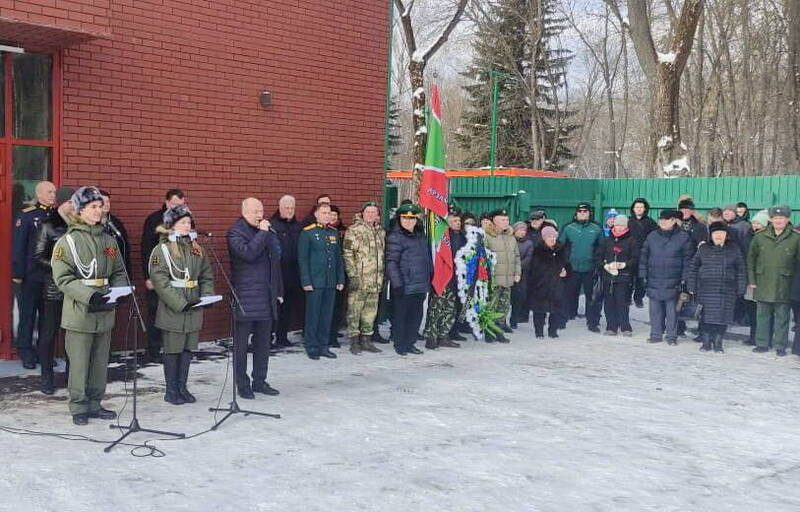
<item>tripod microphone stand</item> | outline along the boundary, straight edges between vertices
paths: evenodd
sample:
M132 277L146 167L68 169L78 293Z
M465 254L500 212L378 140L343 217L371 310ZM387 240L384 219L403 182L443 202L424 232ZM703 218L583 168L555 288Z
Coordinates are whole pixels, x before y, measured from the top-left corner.
M224 422L234 414L252 415L280 419L280 415L247 410L240 408L237 398L237 381L236 377L237 359L235 344L236 342L236 313L241 310L244 315L246 313L232 284L212 244L209 244L208 247L222 275L230 293L229 298L231 343L232 361L234 369L234 375L232 381L232 400L227 408L209 408L209 412L227 412L224 416L211 427L211 430L215 430ZM212 238L209 232L206 236Z
M138 327L140 327L143 334L146 334L147 330L143 319L141 313L140 307L134 292L131 280L124 261L120 252L118 252L126 280L127 284L131 289L132 310L131 312L133 320L138 320L138 326L135 321L132 327L133 331L133 352L134 356L133 379L133 416L130 424L126 426L120 425L110 425L109 428L114 429L127 430L117 440L113 442L104 449L104 453L109 453L112 449L130 435L137 432L143 432L179 438L185 438L185 434L142 428L139 422L137 412L137 382L138 380L137 375L139 367L138 358ZM118 232L112 225L111 230ZM126 373L128 369L128 363L126 363ZM130 332L126 332L126 337L129 333Z

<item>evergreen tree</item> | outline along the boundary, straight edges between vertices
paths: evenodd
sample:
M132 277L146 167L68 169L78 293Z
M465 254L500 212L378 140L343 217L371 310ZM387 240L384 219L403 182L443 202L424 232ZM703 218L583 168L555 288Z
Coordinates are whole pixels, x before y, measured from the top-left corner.
M470 103L462 118L461 126L457 134L458 141L470 156L464 165L475 167L487 166L490 161L490 143L492 108L492 82L488 70L492 69L501 73L494 76L498 83L496 166L557 169L574 156L567 145L569 135L577 126L569 122L575 111L565 110L557 98L564 92L567 67L572 57L571 51L558 48L557 41L565 26L555 12L556 0L497 0L491 3L487 21L478 24L478 32L473 46L475 55L472 66L463 74L476 81L466 87ZM536 45L529 36L539 30L531 24L543 25L542 36ZM531 13L542 12L538 17Z

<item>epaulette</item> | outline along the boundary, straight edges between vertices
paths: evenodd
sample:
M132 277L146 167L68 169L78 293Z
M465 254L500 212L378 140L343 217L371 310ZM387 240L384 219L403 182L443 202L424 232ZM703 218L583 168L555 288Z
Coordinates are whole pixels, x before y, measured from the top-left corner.
M310 224L304 228L304 231L314 229L318 227L316 223L311 223L313 224Z
M34 205L32 205L22 209L22 213L28 213L37 209L38 208Z

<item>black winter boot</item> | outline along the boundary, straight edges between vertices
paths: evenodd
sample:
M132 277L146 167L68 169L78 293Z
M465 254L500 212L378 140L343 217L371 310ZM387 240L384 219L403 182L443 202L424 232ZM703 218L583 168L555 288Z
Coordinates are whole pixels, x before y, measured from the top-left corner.
M707 333L702 333L701 336L702 346L700 347L700 351L705 352L711 351L712 349L712 342L711 335Z
M459 344L454 342L450 339L447 337L441 337L443 338L438 338L437 343L439 347L458 348L462 345Z
M187 386L188 376L192 357L192 353L189 351L183 351L180 355L178 374L178 391L180 395L186 403L196 403L196 398L188 391Z
M178 369L180 354L163 354L162 361L164 371L166 390L164 397L165 401L174 405L180 405L186 403L178 389Z
M429 336L426 340L425 344L425 348L430 350L434 350L438 348L439 344L436 338L430 337Z

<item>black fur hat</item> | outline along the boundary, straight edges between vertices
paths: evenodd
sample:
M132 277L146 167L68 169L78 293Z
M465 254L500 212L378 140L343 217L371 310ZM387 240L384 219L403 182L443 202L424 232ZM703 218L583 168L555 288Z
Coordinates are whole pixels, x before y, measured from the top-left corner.
M178 221L184 217L192 217L192 213L187 206L183 205L178 205L166 210L163 215L163 222L165 226L170 227L174 225Z
M103 201L102 195L99 189L93 186L83 186L73 193L70 199L73 205L74 210L76 214L78 213L89 204L95 201Z

